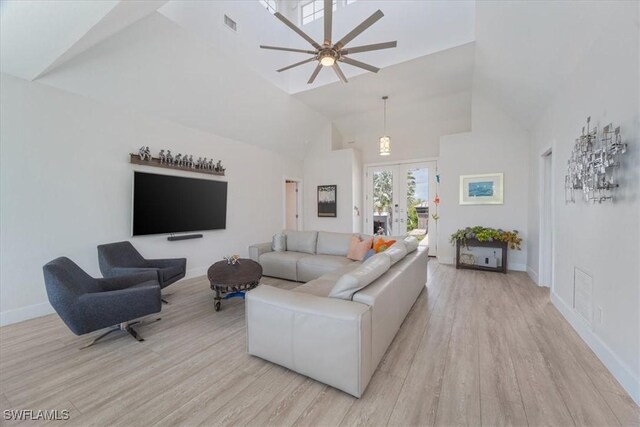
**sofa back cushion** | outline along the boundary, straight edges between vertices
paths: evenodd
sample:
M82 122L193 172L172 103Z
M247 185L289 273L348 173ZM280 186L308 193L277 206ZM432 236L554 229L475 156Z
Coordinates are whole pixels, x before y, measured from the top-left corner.
M385 253L381 253L373 256L356 268L340 277L330 292L329 297L348 300L352 300L353 294L370 284L387 271L391 265L391 258Z
M417 249L419 245L419 243L416 237L412 236L407 236L403 241L407 249L407 253L411 253Z
M386 250L383 252L391 258L391 265L395 264L407 255L408 251L406 245L401 241L397 241Z
M348 233L340 233L319 231L317 234L317 244L316 253L320 254L331 255L344 256L346 257L350 247L352 234Z
M361 241L357 235L353 235L351 238L350 248L346 256L350 259L356 261L364 261L365 256L369 250L373 250L372 249L373 238L369 238Z
M316 245L318 232L314 231L295 231L287 230L283 232L287 237L286 238L287 251L299 252L312 254L316 254Z

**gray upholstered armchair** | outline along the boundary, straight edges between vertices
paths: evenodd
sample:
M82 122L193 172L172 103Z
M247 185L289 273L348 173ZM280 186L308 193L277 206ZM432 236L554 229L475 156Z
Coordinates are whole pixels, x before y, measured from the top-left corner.
M65 257L60 257L46 264L43 268L46 289L49 301L58 314L73 333L81 335L112 326L117 325L90 343L87 347L115 330L124 330L140 341L144 341L131 326L136 322L128 323L132 320L161 311L161 292L156 272L144 272L132 275L114 278L96 279L90 276L71 260Z
M104 277L117 277L134 273L151 271L157 273L157 279L162 289L184 277L186 272L186 258L170 259L146 259L135 249L131 243L127 241L122 242L112 243L98 246L98 256L100 269Z

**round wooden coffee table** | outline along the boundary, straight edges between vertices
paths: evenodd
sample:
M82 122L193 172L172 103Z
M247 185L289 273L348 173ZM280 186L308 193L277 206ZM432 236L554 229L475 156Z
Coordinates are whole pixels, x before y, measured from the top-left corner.
M221 307L221 300L236 297L245 298L245 292L254 288L258 285L262 274L262 267L256 262L250 259L245 259L241 258L237 264L228 264L226 260L214 263L208 270L207 275L211 285L211 289L215 291L214 305L217 312Z

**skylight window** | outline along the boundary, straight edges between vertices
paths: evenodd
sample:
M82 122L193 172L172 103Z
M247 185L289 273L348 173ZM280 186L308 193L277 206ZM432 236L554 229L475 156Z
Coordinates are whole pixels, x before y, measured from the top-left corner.
M259 0L259 3L264 7L271 13L274 14L277 10L277 1L275 0Z
M313 0L311 1L307 1L301 2L301 19L302 25L307 24L315 20L323 17L324 9L324 0ZM335 11L337 10L337 0L333 0L333 5L332 10Z

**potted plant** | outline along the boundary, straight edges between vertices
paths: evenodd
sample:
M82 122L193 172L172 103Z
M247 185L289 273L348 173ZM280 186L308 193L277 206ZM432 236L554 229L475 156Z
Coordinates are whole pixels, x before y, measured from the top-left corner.
M468 247L467 241L474 239L481 242L501 241L507 243L509 248L513 250L520 250L521 248L522 238L518 237L518 230L508 231L487 227L477 226L456 230L451 236L450 239L450 243L454 245L458 243L462 246Z

